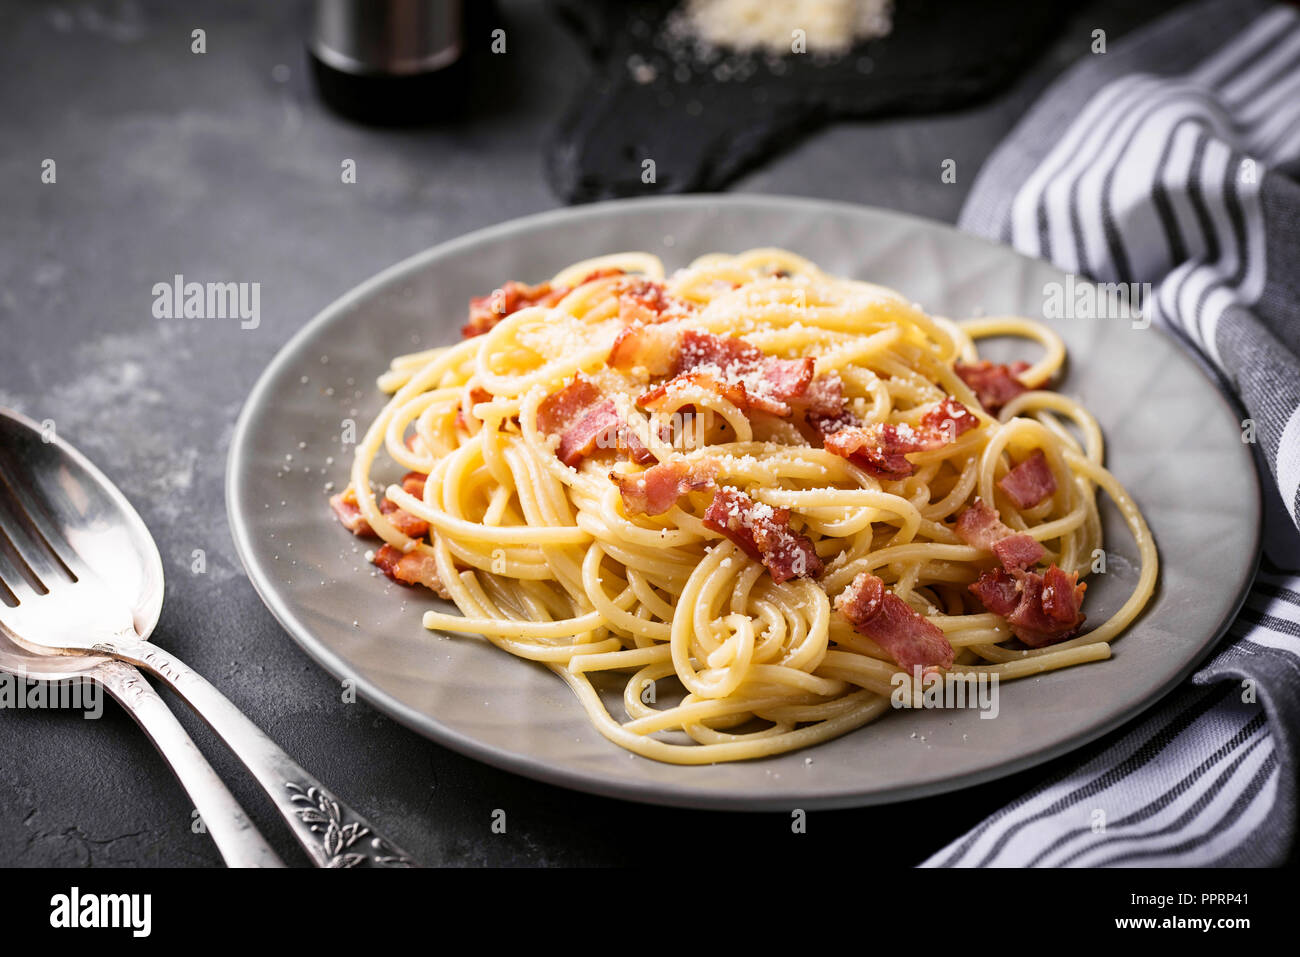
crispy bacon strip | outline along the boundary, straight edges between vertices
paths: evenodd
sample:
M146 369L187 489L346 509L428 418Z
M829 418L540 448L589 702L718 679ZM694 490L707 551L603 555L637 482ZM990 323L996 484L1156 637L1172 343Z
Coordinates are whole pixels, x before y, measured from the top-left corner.
M468 320L462 331L463 338L470 338L486 333L506 317L524 308L537 305L552 306L570 291L565 287L552 287L548 281L532 286L511 280L484 296L472 298L469 304Z
M925 412L918 425L875 423L867 426L843 425L825 434L824 449L846 459L876 477L895 480L910 476L916 468L904 455L910 453L939 448L978 425L978 418L952 397L946 397Z
M1018 569L1010 571L1000 568L984 572L970 588L987 610L1006 619L1013 634L1030 648L1044 647L1068 639L1077 633L1086 618L1080 610L1087 585L1077 581L1077 573L1067 573L1053 563L1043 574Z
M427 522L400 508L390 500L385 500L380 503L379 509L399 531L411 538L421 538L428 533L429 527Z
M446 600L450 596L437 575L435 557L423 551L415 551L404 553L390 545L386 544L375 552L371 560L385 575L394 581L409 585L422 585L430 589Z
M843 392L843 382L838 373L832 372L815 376L798 402L799 408L810 416L826 418L837 417L845 413L845 400Z
M624 330L614 342L609 359L610 366L625 370L644 368L651 376L666 375L673 377L641 398L638 403L645 407L661 398L677 379L706 387L744 409L755 409L780 416L791 415L791 401L803 396L813 380L814 362L813 358L785 359L768 356L759 349L736 337L726 337L698 331L657 328L651 325L633 325Z
M677 360L680 331L671 327L638 324L625 327L614 340L608 361L609 366L627 371L642 367L651 376L667 375L672 372Z
M789 527L789 509L773 507L756 501L737 489L724 487L717 491L703 518L704 524L728 538L752 558L763 563L769 570L774 581L780 583L799 576L818 578L825 569L810 540Z
M957 362L954 366L954 371L976 395L983 407L992 414L996 414L1003 406L1028 389L1018 377L1031 367L1027 362L1015 361L1009 365L997 364L984 360L971 364Z
M1056 492L1058 485L1041 449L1036 449L1030 456L1014 467L995 484L1020 508L1024 509L1036 506Z
M533 286L510 280L487 295L470 299L468 321L462 330L463 338L470 338L486 333L507 316L526 307L539 305L551 307L571 291L571 287L553 286L547 281ZM622 270L611 268L597 269L582 279L579 286L600 278L622 274Z
M331 497L330 504L343 526L359 537L376 537L375 532L362 515L354 488L350 485L344 491ZM379 505L381 513L385 514L397 529L412 538L421 538L427 534L429 527L427 522L401 509L394 503L385 499ZM422 497L427 473L412 471L404 476L401 483L404 490L416 497Z
M759 349L735 337L725 337L689 329L682 336L674 374L678 375L702 372L730 385L740 385L748 397L748 406L784 417L791 413L789 402L804 394L813 380L815 361L811 357L784 359L768 356Z
M658 464L634 476L611 471L610 479L618 486L627 515L659 515L674 506L683 494L713 487L719 467L716 461L706 458L692 463L677 458Z
M425 485L429 474L416 471L410 471L404 475L401 482L401 486L405 492L417 498L423 498Z
M619 430L620 448L624 450L631 461L643 465L648 465L657 461L655 456L635 432L622 423Z
M619 294L619 317L625 324L654 324L686 316L695 309L691 303L669 295L660 281L642 278L632 278L625 281L625 286Z
M592 407L599 403L603 397L599 388L589 378L577 373L572 380L560 389L546 397L539 405L537 419L538 428L543 432L549 434L561 433L568 426Z
M846 428L861 427L861 422L847 406L843 393L843 383L837 373L815 377L803 399L807 404L804 417L808 428L804 433L815 440L818 436L822 442L830 435Z
M606 397L590 379L577 373L572 381L543 400L538 409L538 427L543 433L561 436L556 454L564 464L574 467L598 449L620 449L636 463L645 464L655 461L654 456L634 432L627 427L617 413L614 400Z
M940 629L887 588L882 579L864 571L835 600L835 608L850 621L856 631L872 639L902 668L910 673L915 667L951 669L954 659L954 649Z
M1007 570L1028 568L1038 563L1046 553L1044 547L1028 534L1015 532L1001 521L996 511L981 499L977 498L974 503L959 515L955 527L955 532L962 541L971 546L992 552Z
M375 533L362 514L353 487L349 485L343 491L332 496L329 500L330 505L342 525L349 531L359 537L375 537Z
M613 399L605 399L589 409L562 433L557 455L567 465L575 467L584 458L590 455L598 448L613 448L618 446L621 422Z
M608 443L612 448L620 423L613 400L604 398L600 390L590 379L578 374L572 381L542 401L538 409L538 427L546 434L561 436L557 454L564 464L575 467L600 444Z
M667 406L676 393L690 386L694 386L723 398L742 409L751 408L750 396L742 383L730 383L711 374L703 372L690 372L674 376L638 397L636 401L639 407L656 412Z

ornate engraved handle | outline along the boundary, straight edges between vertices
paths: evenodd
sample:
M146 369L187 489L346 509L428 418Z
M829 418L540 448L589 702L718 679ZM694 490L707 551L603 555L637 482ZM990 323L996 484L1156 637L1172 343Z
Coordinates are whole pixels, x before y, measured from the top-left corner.
M415 862L405 853L379 834L374 827L302 768L203 677L176 658L156 646L126 634L97 643L92 650L135 664L165 681L209 724L259 782L312 860L320 867L412 867Z

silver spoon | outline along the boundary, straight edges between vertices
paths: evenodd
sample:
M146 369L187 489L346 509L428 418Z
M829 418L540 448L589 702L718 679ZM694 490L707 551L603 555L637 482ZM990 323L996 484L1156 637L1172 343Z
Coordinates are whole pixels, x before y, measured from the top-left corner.
M0 586L0 629L20 646L38 654L110 657L142 668L166 682L211 726L259 782L314 862L325 867L412 866L411 858L379 835L371 825L304 770L203 677L147 640L158 618L145 613L153 600L161 608L162 566L157 547L142 521L116 487L76 450L22 415L0 408ZM143 605L131 606L121 595L149 595Z

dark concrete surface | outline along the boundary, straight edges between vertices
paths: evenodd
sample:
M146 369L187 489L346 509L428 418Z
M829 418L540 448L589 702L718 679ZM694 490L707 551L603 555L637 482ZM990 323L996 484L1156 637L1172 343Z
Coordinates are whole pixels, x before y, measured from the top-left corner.
M280 630L241 570L228 529L222 492L227 448L239 406L268 360L305 321L348 288L413 252L479 227L558 205L544 181L538 144L585 77L577 46L539 3L505 2L494 16L508 32L510 51L464 91L472 105L464 119L444 128L385 132L353 126L323 111L311 89L303 48L307 8L301 3L6 3L0 6L0 403L47 420L98 463L135 504L160 542L168 595L155 639L208 677L291 754L428 865L565 865L683 863L673 848L684 835L719 859L809 862L863 851L873 863L912 864L1056 770L1062 761L961 793L889 808L814 814L798 836L785 815L731 815L643 807L559 790L480 765L421 738L362 704L340 703L337 685ZM140 731L112 703L98 722L64 711L0 711L0 865L217 865L221 861L207 836L191 832L191 805ZM1095 26L1116 37L1169 3L1112 1L1080 7L1053 48L1009 92L975 108L947 115L838 125L803 141L736 185L740 190L837 198L953 221L980 162L1062 65L1084 54ZM151 288L178 273L197 279L261 282L261 325L248 331L233 323L171 323L153 318ZM253 783L199 722L169 699L256 821L287 861L305 863ZM957 160L958 183L941 183L940 163ZM356 160L357 184L340 183L340 163ZM207 53L189 52L194 28L206 30ZM492 833L493 809L507 811L507 833ZM56 160L57 183L40 181L45 158ZM195 549L206 553L206 572L190 570Z

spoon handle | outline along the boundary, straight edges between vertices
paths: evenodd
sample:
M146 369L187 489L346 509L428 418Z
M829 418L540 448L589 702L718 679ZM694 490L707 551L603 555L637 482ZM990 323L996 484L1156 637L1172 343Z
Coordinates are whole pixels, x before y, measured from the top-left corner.
M318 867L413 867L411 857L380 835L372 825L305 771L206 679L172 655L146 641L124 635L96 642L90 652L108 655L137 666L160 678L182 697L226 743L268 794L294 835Z
M92 672L151 739L193 801L199 817L229 867L283 868L283 863L255 827L167 705L136 668L121 661L105 661Z

